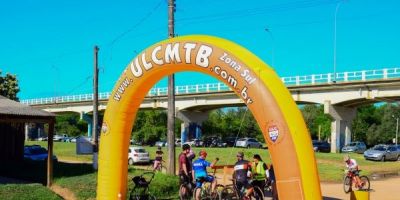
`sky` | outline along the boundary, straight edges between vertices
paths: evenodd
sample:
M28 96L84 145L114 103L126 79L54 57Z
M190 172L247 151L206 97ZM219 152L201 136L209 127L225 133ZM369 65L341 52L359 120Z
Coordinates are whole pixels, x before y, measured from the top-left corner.
M290 76L329 73L333 73L334 32L335 12L338 5L336 20L336 46L337 72L400 67L400 1L396 0L251 0L244 1L234 0L176 0L175 25L175 34L179 36L195 34L204 34L225 38L241 45L249 50L273 67L279 76ZM3 0L0 7L0 70L3 75L7 73L16 74L20 85L19 99L26 99L92 93L93 51L95 45L99 45L99 92L111 91L116 81L129 62L139 53L151 45L167 38L167 4L168 0L116 0L112 1L98 0L70 0L66 1L42 0ZM176 73L176 85L181 85L218 82L215 78L192 72ZM166 87L168 82L164 78L154 87Z

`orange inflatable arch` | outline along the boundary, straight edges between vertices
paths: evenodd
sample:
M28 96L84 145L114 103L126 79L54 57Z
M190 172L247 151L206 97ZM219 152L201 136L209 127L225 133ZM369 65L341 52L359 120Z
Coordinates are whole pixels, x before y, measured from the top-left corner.
M217 78L231 88L243 101L252 113L258 124L268 145L276 175L279 198L292 200L309 199L321 199L321 193L315 157L310 137L302 116L290 93L276 74L274 70L246 49L232 42L220 38L201 35L192 35L169 39L155 44L142 52L128 64L115 86L107 106L101 132L101 140L99 152L99 161L97 195L97 199L126 199L127 187L127 156L131 131L135 117L141 103L148 92L162 77L174 73L184 71L193 71L207 74Z

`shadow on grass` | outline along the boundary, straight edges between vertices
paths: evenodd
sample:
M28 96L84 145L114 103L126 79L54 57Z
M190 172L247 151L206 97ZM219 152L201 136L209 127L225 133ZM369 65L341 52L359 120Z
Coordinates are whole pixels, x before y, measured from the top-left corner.
M8 162L0 165L0 176L11 178L18 179L26 181L40 183L44 185L46 184L47 176L47 166L45 162L38 162L25 161L21 162ZM79 163L73 163L55 162L53 169L53 178L67 177L83 175L93 173L94 171L91 164Z

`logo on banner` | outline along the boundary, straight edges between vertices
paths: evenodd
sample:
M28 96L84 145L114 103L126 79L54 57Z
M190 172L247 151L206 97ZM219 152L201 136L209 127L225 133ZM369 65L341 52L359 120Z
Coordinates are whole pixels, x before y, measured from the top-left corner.
M279 130L277 126L275 125L271 125L273 126L269 126L268 128L269 138L272 140L270 141L276 142L279 136Z

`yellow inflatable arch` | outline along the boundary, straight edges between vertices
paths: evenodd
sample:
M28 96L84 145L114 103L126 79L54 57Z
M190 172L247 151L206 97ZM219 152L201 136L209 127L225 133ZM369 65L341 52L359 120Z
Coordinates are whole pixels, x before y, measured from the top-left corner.
M164 76L181 71L194 71L204 73L215 77L226 84L240 97L250 110L262 131L269 148L276 175L279 198L293 200L308 199L321 199L321 194L317 169L310 137L301 114L290 94L272 68L267 65L246 49L232 42L220 38L201 35L190 35L192 36L177 37L160 42L148 48L130 62L120 77L113 91L108 103L101 131L101 140L99 152L99 163L97 193L97 199L126 199L127 187L127 156L131 131L135 117L140 105L150 88Z

